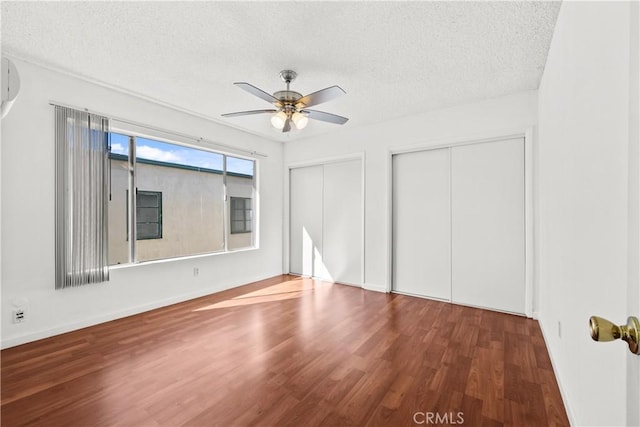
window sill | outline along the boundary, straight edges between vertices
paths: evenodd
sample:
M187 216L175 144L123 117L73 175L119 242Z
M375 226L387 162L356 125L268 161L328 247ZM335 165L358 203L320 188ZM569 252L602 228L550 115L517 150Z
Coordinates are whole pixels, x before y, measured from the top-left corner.
M210 257L214 257L236 253L242 252L246 252L255 251L259 249L258 247L248 247L225 251L210 253L194 255L180 257L170 258L155 260L143 261L135 263L119 264L108 266L109 270L117 270L130 268L145 265L156 264L160 264L172 262L189 260L206 258Z

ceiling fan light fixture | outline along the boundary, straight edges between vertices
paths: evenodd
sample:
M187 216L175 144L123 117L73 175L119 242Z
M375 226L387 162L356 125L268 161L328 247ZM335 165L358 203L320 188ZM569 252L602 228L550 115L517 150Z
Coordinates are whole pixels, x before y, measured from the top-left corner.
M292 70L284 70L279 74L286 85L286 89L271 94L257 87L245 82L235 82L234 85L271 104L276 108L246 111L222 114L223 117L233 117L260 114L269 114L272 125L274 129L287 133L294 129L301 130L306 127L310 119L341 125L347 122L348 118L325 112L314 110L308 108L331 100L346 93L343 89L336 85L328 87L304 96L298 92L290 90L290 84L298 75Z
M279 111L271 117L271 123L274 128L282 130L284 126L287 119L286 115L283 111Z
M307 125L309 120L305 115L299 112L295 112L292 116L292 119L297 129L300 130L304 129Z

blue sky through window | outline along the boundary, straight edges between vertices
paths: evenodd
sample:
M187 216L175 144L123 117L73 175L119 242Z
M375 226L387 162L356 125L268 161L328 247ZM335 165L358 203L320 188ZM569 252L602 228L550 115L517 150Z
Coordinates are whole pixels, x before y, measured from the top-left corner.
M153 140L139 137L136 137L136 154L137 158L166 162L209 169L223 170L223 155L211 152ZM227 171L254 176L254 161L227 156ZM129 137L121 134L111 133L111 153L127 155L129 148Z
M227 155L227 172L231 172L249 175L254 176L254 162L249 160L231 157Z

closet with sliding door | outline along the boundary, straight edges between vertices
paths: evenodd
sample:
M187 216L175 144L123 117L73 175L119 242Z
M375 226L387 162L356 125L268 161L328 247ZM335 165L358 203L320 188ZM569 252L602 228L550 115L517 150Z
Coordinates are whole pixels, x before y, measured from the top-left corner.
M394 154L392 158L392 287L394 292L437 299L462 304L521 314L525 314L525 159L524 138L511 138L440 148Z
M362 160L358 158L310 166L291 168L289 175L289 224L289 271L294 274L314 277L334 282L359 286L363 284L363 199Z

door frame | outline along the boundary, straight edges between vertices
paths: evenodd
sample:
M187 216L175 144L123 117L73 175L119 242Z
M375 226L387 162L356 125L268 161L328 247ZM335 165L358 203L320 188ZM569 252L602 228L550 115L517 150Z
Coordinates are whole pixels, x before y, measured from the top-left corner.
M632 1L629 6L630 10L630 67L629 132L628 195L628 239L627 246L628 250L627 299L627 316L640 316L640 80L638 76L640 71L640 56L637 52L640 47L640 4ZM640 423L640 407L637 402L640 397L640 363L639 356L627 353L626 362L627 376L626 392L627 414L627 425L635 425Z
M537 318L537 307L534 307L534 302L536 290L534 286L535 273L534 240L534 186L533 163L534 128L530 127L523 130L508 130L480 135L473 137L448 138L428 141L422 143L389 149L387 155L387 216L388 220L386 232L387 250L387 281L386 292L393 292L393 159L393 155L400 154L484 143L509 139L524 138L524 175L525 186L524 190L525 236L525 315L530 318Z
M366 192L365 173L366 167L365 156L365 152L357 152L349 154L338 156L314 159L290 163L285 166L284 193L283 250L283 270L286 274L290 274L290 230L291 224L290 217L291 213L290 188L291 170L305 167L318 166L355 160L359 160L361 164L361 193L362 197L361 204L361 237L360 248L361 252L360 271L360 287L364 288L365 280L365 212Z

